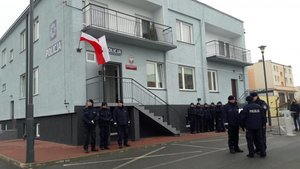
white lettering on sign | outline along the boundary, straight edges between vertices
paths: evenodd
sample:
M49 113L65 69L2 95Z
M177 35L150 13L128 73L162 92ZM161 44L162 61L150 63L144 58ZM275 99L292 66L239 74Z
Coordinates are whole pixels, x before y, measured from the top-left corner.
M56 54L62 50L62 41L61 40L57 42L50 47L46 50L46 57L50 57Z

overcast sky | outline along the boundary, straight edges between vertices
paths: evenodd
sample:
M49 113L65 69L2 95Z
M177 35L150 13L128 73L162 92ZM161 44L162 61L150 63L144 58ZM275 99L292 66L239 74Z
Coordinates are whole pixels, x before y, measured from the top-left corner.
M217 9L244 21L245 34L246 38L246 48L252 51L251 52L252 62L256 62L262 57L258 46L262 45L266 45L267 47L265 51L265 59L278 63L286 65L291 65L293 69L294 81L295 85L300 86L300 61L296 61L296 57L299 57L300 53L300 30L299 15L300 17L300 0L222 0L199 0L202 2ZM29 0L4 0L0 7L0 38L23 11L29 3Z

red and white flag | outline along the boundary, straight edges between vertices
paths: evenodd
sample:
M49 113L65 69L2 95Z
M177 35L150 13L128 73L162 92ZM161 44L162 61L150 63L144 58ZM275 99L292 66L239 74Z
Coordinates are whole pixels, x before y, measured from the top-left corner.
M98 40L92 36L83 32L82 32L80 37L80 41L85 41L89 43L89 44L93 46L96 57L98 64L104 64L109 61L110 61L109 51L107 45L106 41L105 36L103 36Z

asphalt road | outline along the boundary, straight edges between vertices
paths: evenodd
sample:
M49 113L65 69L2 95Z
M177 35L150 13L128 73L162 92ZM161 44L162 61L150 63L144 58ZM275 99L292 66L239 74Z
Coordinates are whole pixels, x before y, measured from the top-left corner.
M15 166L11 164L10 164L5 161L0 160L0 169L18 169L20 168Z
M161 145L152 146L136 149L132 149L111 153L101 155L96 157L92 157L88 159L74 162L45 167L45 166L41 168L50 169L131 169L298 169L300 165L300 133L297 133L297 136L293 137L274 135L270 133L268 135L268 144L267 157L263 159L258 156L252 159L246 158L247 150L245 137L242 133L240 137L240 146L244 151L244 153L230 154L227 147L227 137L204 139L191 141L172 143Z

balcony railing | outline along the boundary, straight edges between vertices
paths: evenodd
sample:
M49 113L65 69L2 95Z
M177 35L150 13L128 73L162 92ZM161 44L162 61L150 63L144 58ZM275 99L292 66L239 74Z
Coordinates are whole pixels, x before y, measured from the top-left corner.
M150 21L137 17L114 10L106 8L92 4L89 4L83 8L85 26L89 26L96 27L102 29L128 35L139 38L147 39L149 40L167 43L169 44L173 44L172 27L164 25Z
M206 45L207 57L211 57L215 56L219 57L223 57L226 59L230 59L235 60L241 62L247 63L251 63L251 61L250 50L249 50L232 45L221 41L213 40L214 41L207 42Z

